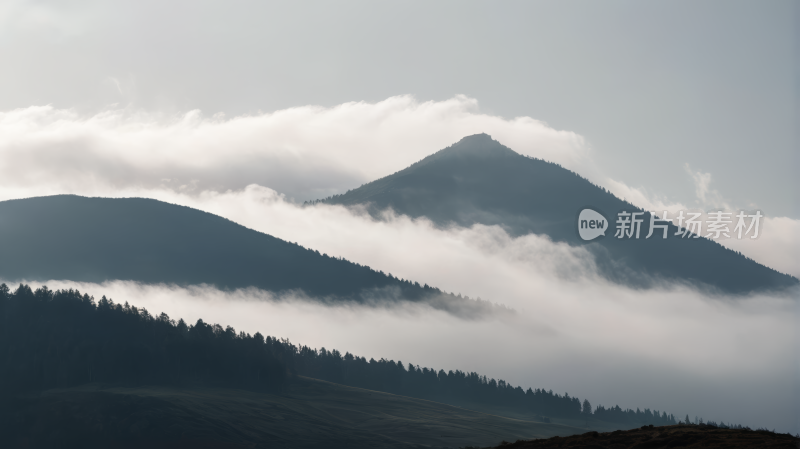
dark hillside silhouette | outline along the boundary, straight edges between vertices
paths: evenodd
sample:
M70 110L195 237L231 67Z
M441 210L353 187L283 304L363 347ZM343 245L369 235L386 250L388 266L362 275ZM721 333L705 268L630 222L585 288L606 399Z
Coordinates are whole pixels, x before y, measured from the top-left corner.
M0 448L142 448L216 448L381 447L416 448L422 442L496 443L502 437L569 435L581 430L570 426L503 418L426 401L338 385L297 376L298 348L285 340L243 333L217 324L176 322L164 314L156 316L141 308L102 297L99 301L73 290L57 291L20 285L14 292L0 284ZM392 421L366 418L376 415L391 415ZM452 429L443 436L440 428Z
M711 425L687 425L656 426L652 425L630 430L599 433L595 431L564 437L557 436L546 439L519 440L513 443L503 442L494 449L538 449L561 448L623 449L645 448L656 449L689 448L762 449L794 449L800 446L800 437L789 434L781 434L763 429L753 430L748 428Z
M58 195L0 202L0 279L8 281L26 281L68 280L88 282L119 280L184 285L207 284L226 289L254 287L275 292L300 292L320 300L387 301L399 300L428 301L435 307L463 314L485 313L493 309L489 303L462 299L429 286L399 279L375 270L252 230L216 215L151 199L131 198L116 199Z
M584 245L595 255L600 269L607 278L633 286L649 286L659 278L695 284L705 284L729 293L743 293L764 289L779 289L798 284L797 279L764 266L715 242L704 238L684 239L674 236L677 228L670 224L668 239L653 238L644 239L649 229L649 214L644 214L641 239L621 240L614 238L616 215L619 211L636 212L641 210L557 164L520 155L484 133L468 137L396 173L340 195L322 200L329 204L353 205L366 204L375 216L387 209L413 217L427 217L442 227L454 223L463 227L475 224L500 225L515 237L531 233L547 235L555 241L578 245L585 243L577 235L576 222L579 211L588 206L603 212L611 225L605 236Z
M582 406L579 398L542 389L527 389L471 372L437 370L385 359L373 360L338 351L297 346L287 340L259 334L252 335L199 320L193 324L173 320L165 314L155 316L133 305L116 303L104 296L99 300L74 290L51 291L46 286L34 290L22 284L13 292L4 284L0 284L0 404L17 394L96 383L130 387L152 385L190 387L199 385L247 388L265 391L281 391L299 375L351 386L478 409L504 410L524 415L527 420L549 422L549 417L581 420L591 416L600 421L631 425L676 423L675 417L664 412L600 407L592 414L591 406Z
M284 344L270 337L237 334L232 328L206 324L201 320L190 326L181 320L175 322L166 315L152 316L147 310L124 304L115 304L104 296L99 300L74 290L52 291L44 287L34 291L26 285L20 285L13 293L2 283L0 291L0 391L7 393L33 391L73 386L91 382L109 382L124 385L185 385L220 382L269 390L278 390L290 380L293 353L286 354Z

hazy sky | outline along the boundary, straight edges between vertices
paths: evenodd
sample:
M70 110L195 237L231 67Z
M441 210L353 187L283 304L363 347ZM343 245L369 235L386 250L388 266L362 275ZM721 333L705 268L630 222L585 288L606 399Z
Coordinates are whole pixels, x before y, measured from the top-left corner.
M797 3L792 1L618 2L253 2L147 1L125 2L9 1L0 4L0 53L2 57L0 111L45 104L91 113L111 107L175 114L198 108L208 117L221 111L229 116L307 105L331 106L350 101L376 102L407 93L422 101L448 99L459 93L478 100L480 112L505 117L528 116L582 136L597 153L596 163L612 178L688 205L695 199L694 186L683 165L711 175L716 186L730 202L759 206L767 215L800 218L797 145Z

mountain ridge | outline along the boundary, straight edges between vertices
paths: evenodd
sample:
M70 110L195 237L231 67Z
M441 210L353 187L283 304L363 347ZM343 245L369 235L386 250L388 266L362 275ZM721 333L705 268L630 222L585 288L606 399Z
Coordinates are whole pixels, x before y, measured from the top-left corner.
M577 212L588 206L598 210L608 219L620 211L644 212L641 235L648 235L650 213L618 198L606 189L554 163L521 155L485 134L471 135L403 169L340 195L313 202L349 206L363 205L376 219L388 209L413 218L426 217L439 226L457 225L467 227L477 224L502 226L513 238L528 234L546 235L554 241L587 248L592 254L602 275L610 280L638 288L648 288L665 282L687 284L713 292L745 294L757 291L779 290L798 285L798 280L752 260L709 239L682 239L673 237L678 227L669 224L667 239L620 240L607 236L586 244L577 237Z
M0 202L0 277L7 281L34 281L67 280L98 283L113 280L129 280L151 284L199 285L206 284L225 290L254 287L273 292L312 297L323 302L355 301L362 303L408 301L422 302L450 312L476 314L493 310L491 303L462 299L430 286L396 278L360 264L322 254L317 251L245 227L227 219L204 211L145 198L90 198L73 195L58 195Z

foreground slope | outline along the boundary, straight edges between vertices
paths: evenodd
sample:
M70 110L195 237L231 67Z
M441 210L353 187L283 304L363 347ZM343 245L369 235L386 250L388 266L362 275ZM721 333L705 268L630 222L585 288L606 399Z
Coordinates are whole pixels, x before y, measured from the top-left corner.
M89 198L71 195L58 195L0 202L0 278L10 281L23 280L35 281L64 280L99 282L114 280L132 280L146 283L207 284L226 289L254 287L275 292L293 291L325 299L400 299L420 300L433 295L443 296L438 290L399 280L361 265L329 256L245 227L218 216L190 208L144 198Z
M468 226L475 224L501 225L514 237L531 233L546 235L555 241L578 245L583 244L577 234L577 215L587 205L603 213L612 226L605 236L584 246L593 253L602 273L615 281L638 286L647 286L660 279L712 286L726 292L742 293L765 289L780 289L797 284L797 280L759 264L706 238L682 239L674 235L678 228L670 226L667 239L654 238L644 239L649 229L649 214L645 215L640 240L613 239L616 214L621 211L635 212L639 209L573 173L555 164L522 156L483 133L468 137L394 174L367 184L346 193L325 200L328 204L365 205L376 215L387 209L413 217L425 217L442 226L453 224Z
M494 445L505 439L545 438L583 433L583 429L561 425L525 421L484 414L433 402L302 378L283 393L269 393L227 388L115 387L95 384L72 388L49 390L17 400L10 418L3 420L10 426L4 430L3 447L141 447L308 448L312 447L351 448L406 448L423 446L444 447L460 447L472 445Z
M504 443L497 447L502 449L567 448L619 449L648 448L654 449L683 448L775 449L794 449L800 446L800 438L787 434L779 434L765 430L737 429L703 425L675 425L659 427L648 426L626 431L620 430L608 433L590 432L565 438L554 437L529 441L517 441L513 443Z

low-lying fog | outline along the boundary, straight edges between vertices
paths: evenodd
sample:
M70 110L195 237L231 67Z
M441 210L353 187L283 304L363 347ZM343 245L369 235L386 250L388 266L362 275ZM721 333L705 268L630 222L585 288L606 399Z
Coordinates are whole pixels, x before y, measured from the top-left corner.
M422 306L360 307L327 307L289 297L275 302L268 293L253 291L223 292L205 287L142 286L121 281L98 285L48 281L49 288L78 288L98 298L102 295L191 321L201 318L252 333L258 331L310 346L332 348L374 358L382 357L439 369L476 371L520 386L551 389L590 400L593 405L650 408L694 417L798 432L798 294L741 298L711 297L671 284L648 290L633 290L610 284L597 276L587 252L531 235L511 240L499 227L438 230L425 221L390 216L381 222L340 207L319 206L303 208L275 192L300 201L339 193L398 170L470 134L485 132L517 152L557 162L610 189L615 194L650 210L732 207L711 185L711 175L686 167L686 173L676 173L676 182L695 183L697 201L686 206L602 175L592 162L592 149L579 134L555 129L529 117L507 119L478 112L477 101L463 96L437 102L419 102L405 95L375 103L348 103L330 108L308 106L244 117L202 116L197 110L178 117L124 109L84 117L72 110L38 106L0 113L0 200L61 193L116 197L135 196L155 198L215 213L262 232L444 290L509 305L517 314L500 314L473 321ZM766 210L760 238L720 242L772 267L800 277L800 220L772 216Z
M457 293L502 303L516 310L514 315L503 314L476 320L463 319L422 305L394 305L388 308L348 306L329 307L290 298L276 299L267 292L250 290L223 292L210 287L143 286L128 282L112 282L100 285L55 281L47 283L52 289L74 287L98 297L104 294L118 302L125 301L192 322L200 318L251 333L258 331L313 347L333 348L376 359L383 357L440 369L474 371L526 387L551 389L589 400L594 405L648 408L719 421L797 432L797 305L796 296L710 297L684 287L669 285L649 290L634 290L608 283L596 274L588 252L532 235L512 239L497 227L437 229L428 222L389 215L383 222L338 206L301 207L285 201L273 191L253 186L243 191L192 197L156 190L147 195L212 211L255 229L406 278Z

